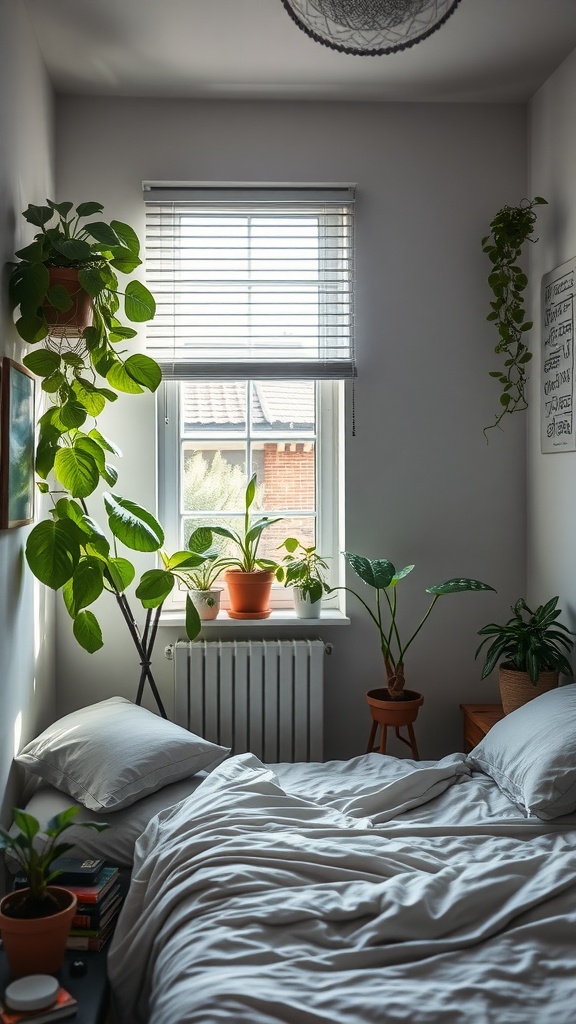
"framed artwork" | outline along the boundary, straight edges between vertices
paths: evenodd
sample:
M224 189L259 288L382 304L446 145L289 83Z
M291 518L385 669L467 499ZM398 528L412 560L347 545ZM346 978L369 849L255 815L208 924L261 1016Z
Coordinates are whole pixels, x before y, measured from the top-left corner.
M35 378L22 366L5 356L2 361L1 382L0 459L0 528L4 529L22 526L32 522L34 514L34 490Z

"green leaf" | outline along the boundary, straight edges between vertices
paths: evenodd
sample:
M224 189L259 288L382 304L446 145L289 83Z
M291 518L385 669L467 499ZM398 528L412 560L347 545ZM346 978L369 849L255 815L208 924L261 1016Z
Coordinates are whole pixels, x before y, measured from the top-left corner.
M13 294L16 301L19 306L23 317L34 317L45 298L49 288L50 280L49 272L44 264L39 263L20 267L18 276L14 284Z
M112 250L113 257L110 262L113 268L125 274L131 274L142 262L140 258L125 247L116 245Z
M76 211L79 217L82 218L98 213L102 213L104 209L103 205L97 202L91 201L80 203L76 208Z
M143 389L126 370L123 364L119 361L115 361L106 374L106 379L111 386L124 393L133 394L139 394L143 392Z
M42 227L52 219L53 215L53 210L48 206L37 206L33 204L29 204L23 215L27 222L38 227Z
M437 585L426 588L426 592L431 594L442 595L451 594L474 591L491 591L495 592L495 588L491 586L474 579L462 578L452 578L439 585Z
M54 249L68 260L73 261L89 260L92 255L91 247L86 241L76 238L71 239L65 239L59 242L53 242Z
M32 352L25 356L22 361L27 368L33 373L41 377L47 377L56 371L60 364L60 357L58 353L48 349L43 348Z
M164 542L164 534L160 525L153 515L136 503L106 491L103 497L108 514L110 528L113 534L128 547L134 550L149 552L158 550Z
M78 433L75 437L73 447L77 450L88 454L93 458L98 468L100 474L103 474L105 467L105 455L103 450L97 441L87 435Z
M80 557L80 548L77 531L74 524L66 520L53 522L49 520L44 520L36 525L29 534L26 546L26 558L32 572L41 582L55 590L59 589L73 574Z
M414 565L410 565L397 571L394 575L391 581L390 586L396 586L397 582L406 577L415 567Z
M97 297L106 287L106 279L99 268L95 267L87 267L79 270L79 283L84 290L93 298Z
M87 415L87 411L83 404L75 400L68 400L62 406L60 410L60 419L62 424L68 429L79 428L85 422Z
M135 354L128 357L124 364L124 368L131 378L144 387L153 392L157 389L162 379L162 372L157 362L150 357L143 354Z
M138 256L140 249L140 243L136 232L128 225L122 222L115 220L111 220L111 226L121 240L123 244L133 255Z
M212 532L210 528L204 527L197 527L190 536L188 547L191 552L200 553L206 552L212 546Z
M93 613L87 610L81 610L74 620L73 627L73 633L78 643L89 653L93 653L102 648L103 644L103 639L100 626L96 618Z
M344 552L345 557L353 570L365 583L377 589L386 589L393 581L396 571L392 563L385 559L379 559L373 560L348 552Z
M93 603L101 595L103 588L103 567L101 562L96 558L88 556L82 556L79 561L71 579L67 581L62 590L65 603L71 617L75 618L81 609Z
M110 440L94 427L88 435L98 442L101 447L118 457L122 456L121 450Z
M186 632L189 640L194 640L199 634L201 630L201 621L197 610L191 599L189 593L186 596L185 621Z
M135 593L137 598L145 608L154 608L160 606L171 592L174 586L174 578L171 573L161 569L155 569L147 571L143 574Z
M36 316L23 316L18 319L15 326L21 338L29 344L35 344L43 340L48 334L48 328L45 322Z
M135 576L135 568L127 559L121 558L112 558L107 560L107 567L114 586L118 592L122 593L132 582Z
M102 221L95 221L84 225L84 230L100 243L110 248L120 244L120 240L118 236L111 226Z
M125 310L127 318L133 322L143 322L153 318L156 311L156 303L150 291L139 281L132 281L126 286L125 297Z
M67 491L74 497L86 497L92 493L98 484L100 475L97 463L91 454L78 448L60 448L55 457L54 468L56 475Z
M47 202L51 209L55 210L61 217L65 219L73 208L73 203L68 201L59 203L57 203L51 200L47 199Z
M72 389L78 401L85 409L88 414L93 417L97 417L102 412L106 405L106 399L95 387L80 379L76 379L72 384Z

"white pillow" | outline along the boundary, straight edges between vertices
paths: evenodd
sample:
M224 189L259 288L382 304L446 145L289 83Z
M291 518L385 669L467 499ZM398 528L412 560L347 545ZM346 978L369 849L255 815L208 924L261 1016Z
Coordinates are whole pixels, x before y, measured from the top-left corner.
M49 819L74 805L79 809L73 824L62 837L63 841L72 845L66 856L96 859L103 858L115 866L132 868L135 843L153 817L166 808L178 803L194 793L208 775L203 770L193 777L170 784L126 807L113 813L89 811L68 795L52 787L41 785L23 808L38 820L41 829L34 838L34 847L39 852L43 851L47 841L45 830ZM75 823L99 820L108 824L109 828L101 832L88 828L83 828ZM20 870L18 862L12 859L8 850L5 860L10 871L15 874ZM9 832L17 836L19 830L14 824Z
M229 749L212 743L120 697L114 697L69 714L50 726L39 736L24 747L15 760L48 783L71 796L90 810L111 812L127 806L173 782L192 776L202 769L219 764L230 753Z
M550 820L576 810L576 683L571 683L538 696L499 721L470 753L468 760L472 767L490 776L502 791L524 811L545 820Z

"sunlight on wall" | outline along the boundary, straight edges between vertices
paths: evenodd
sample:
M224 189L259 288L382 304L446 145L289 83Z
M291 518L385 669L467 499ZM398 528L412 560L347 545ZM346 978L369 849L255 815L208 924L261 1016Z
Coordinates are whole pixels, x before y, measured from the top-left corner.
M33 599L34 607L34 661L37 662L40 652L42 640L42 634L44 622L41 612L41 583L34 577Z
M16 756L20 749L20 745L22 730L22 712L20 711L15 719L13 732L14 738L14 756Z

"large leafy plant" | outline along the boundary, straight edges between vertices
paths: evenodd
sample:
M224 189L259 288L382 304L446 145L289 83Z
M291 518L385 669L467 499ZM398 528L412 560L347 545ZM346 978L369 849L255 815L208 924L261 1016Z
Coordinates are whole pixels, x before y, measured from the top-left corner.
M487 254L492 265L488 280L493 295L487 320L494 323L500 338L494 350L497 355L503 356L503 369L490 371L490 376L498 380L501 388L500 403L501 408L494 421L483 431L499 426L504 416L527 409L526 389L528 364L533 358L526 342L526 335L534 324L527 319L524 301L524 294L529 280L519 263L525 242L536 242L532 234L536 218L534 207L547 204L546 200L538 196L531 200L524 200L516 207L505 206L497 213L490 225L490 234L482 239L483 251Z
M17 808L13 808L13 818L18 830L13 836L0 825L0 850L8 851L17 863L20 870L27 878L28 887L10 898L10 915L17 917L43 917L61 909L49 888L52 883L57 882L60 872L51 868L52 862L72 849L72 844L59 841L61 834L74 824L74 819L80 809L74 805L48 820L44 833L47 840L41 848L37 849L34 842L41 829L37 819L26 811ZM110 826L106 823L90 821L75 823L80 827L87 827L101 832Z
M370 602L351 587L335 588L346 590L357 598L367 611L377 630L384 663L387 689L391 700L402 700L405 686L404 663L406 653L429 617L438 599L442 596L470 591L494 591L492 587L475 579L459 578L450 579L438 585L427 587L425 592L434 595L422 619L406 641L401 640L397 618L397 585L413 571L414 565L397 570L388 559L372 559L345 551L345 557L354 573L372 592Z
M523 598L518 599L512 609L515 614L504 624L489 623L478 632L484 637L476 652L476 658L486 643L491 642L487 650L481 678L486 678L501 659L514 670L527 673L532 683L536 684L542 671L558 670L568 676L572 676L572 669L564 651L570 652L574 643L570 638L571 631L563 624L557 621L562 612L557 607L558 595L532 611Z
M47 207L28 207L23 217L42 228L32 244L21 250L11 278L11 297L22 313L16 325L23 338L36 347L22 360L40 379L49 404L39 421L35 463L39 489L51 498L49 517L36 524L29 534L26 547L27 562L37 579L55 590L61 590L77 642L90 654L104 646L100 624L90 607L105 590L114 596L142 664L137 702L148 680L162 714L166 715L151 670L151 659L162 605L185 568L193 568L203 563L204 554L190 549L170 554L163 550L164 533L156 517L139 504L117 492L118 471L112 459L122 455L117 445L100 431L96 421L108 403L116 401L121 393L136 394L157 389L162 376L157 362L143 354L127 354L118 345L137 334L132 328L122 327L116 316L120 302L115 269L127 273L140 264L138 237L129 226L117 221L92 221L82 227L83 219L103 210L99 203L72 204L47 202ZM80 280L93 297L94 322L72 340L49 326L42 304L45 299L60 309L66 298L54 289L47 289L48 266L78 265ZM162 566L143 573L134 593L147 615L141 631L126 594L135 579L136 569L120 546L132 551L160 554ZM155 314L154 299L140 282L130 282L123 293L125 313L132 321L144 321ZM186 632L193 639L200 631L200 619L189 599L186 608ZM57 216L56 226L48 227L53 215Z

